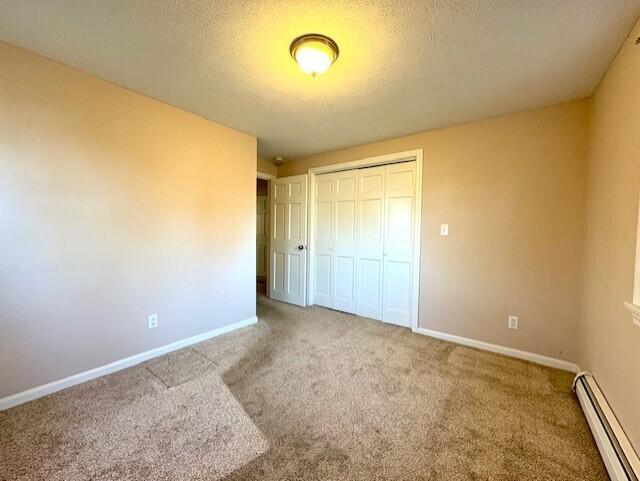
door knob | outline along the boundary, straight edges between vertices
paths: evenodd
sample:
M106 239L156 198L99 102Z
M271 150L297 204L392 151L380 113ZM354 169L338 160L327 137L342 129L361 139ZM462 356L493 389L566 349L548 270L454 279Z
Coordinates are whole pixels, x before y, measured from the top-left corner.
M298 250L302 250L304 249L304 245L298 245Z

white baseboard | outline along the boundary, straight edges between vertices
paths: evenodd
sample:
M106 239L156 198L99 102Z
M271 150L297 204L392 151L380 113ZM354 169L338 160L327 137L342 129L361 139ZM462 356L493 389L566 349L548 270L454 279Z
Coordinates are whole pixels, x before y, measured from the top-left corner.
M570 362L545 356L489 343L436 331L423 328L416 328L413 332L442 340L466 346L496 353L546 366L576 373L580 372L579 365Z
M148 360L192 345L256 323L258 318L254 316L250 318L197 335L126 358L46 384L0 399L0 411L4 410L53 393L69 387L89 381L127 368Z

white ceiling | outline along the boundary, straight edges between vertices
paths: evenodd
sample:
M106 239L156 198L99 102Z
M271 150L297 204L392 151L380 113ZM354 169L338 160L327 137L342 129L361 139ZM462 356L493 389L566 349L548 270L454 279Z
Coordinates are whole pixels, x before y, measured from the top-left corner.
M292 157L335 149L588 96L592 93L640 13L640 0L272 0L189 0L0 0L0 39L258 137L260 153L266 157L277 155ZM289 56L288 47L294 36L314 31L331 36L340 45L340 58L327 74L314 79L301 73Z

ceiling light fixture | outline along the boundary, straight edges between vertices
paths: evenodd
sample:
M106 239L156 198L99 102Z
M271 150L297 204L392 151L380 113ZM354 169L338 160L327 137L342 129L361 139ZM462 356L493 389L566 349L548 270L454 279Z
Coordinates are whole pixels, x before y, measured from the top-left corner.
M325 35L317 34L305 34L294 39L290 46L290 54L304 72L313 76L326 72L339 56L339 50L335 41Z

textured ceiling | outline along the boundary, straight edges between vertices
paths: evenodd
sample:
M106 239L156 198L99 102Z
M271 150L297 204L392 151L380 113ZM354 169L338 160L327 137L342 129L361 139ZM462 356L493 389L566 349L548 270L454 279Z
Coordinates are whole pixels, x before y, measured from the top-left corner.
M344 147L584 97L590 96L640 12L640 0L437 0L415 1L369 0L208 1L200 0L0 0L0 39L193 112L220 123L257 136L261 155L292 157ZM341 56L327 74L314 79L302 73L288 55L291 39L307 31L327 34L338 42Z

